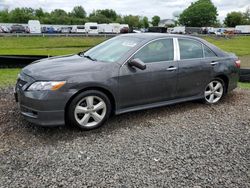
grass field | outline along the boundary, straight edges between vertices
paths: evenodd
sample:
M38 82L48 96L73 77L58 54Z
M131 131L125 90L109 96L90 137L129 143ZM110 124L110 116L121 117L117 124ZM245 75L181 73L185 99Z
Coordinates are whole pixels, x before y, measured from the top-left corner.
M229 39L230 38L216 37L206 37L205 39L210 42L222 49L228 52L232 52L236 54L238 56L250 56L250 36L241 36L239 37L233 37Z
M0 39L0 54L3 55L48 55L52 56L57 55L63 55L67 54L76 53L87 49L93 46L98 44L106 39L107 38L101 37L17 37L3 37L1 38Z
M70 54L79 52L87 49L107 39L103 37L0 37L0 55L49 55L49 56ZM230 39L226 38L210 37L205 37L206 40L214 44L222 49L226 51L235 53L242 61L242 67L250 67L250 36L241 36L239 37L234 37Z
M228 52L231 52L236 54L241 60L241 66L244 67L250 67L250 36L239 36L241 37L226 38L221 38L223 37L218 38L214 37L206 37L205 39L210 42L222 49Z
M17 76L20 71L20 69L0 69L0 88L8 87L9 86L14 85L17 79Z

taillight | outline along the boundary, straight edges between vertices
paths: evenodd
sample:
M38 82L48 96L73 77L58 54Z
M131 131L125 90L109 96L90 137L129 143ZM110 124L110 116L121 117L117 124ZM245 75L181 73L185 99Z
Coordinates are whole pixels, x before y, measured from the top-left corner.
M239 59L235 61L236 67L239 68L240 68L240 65L241 61Z

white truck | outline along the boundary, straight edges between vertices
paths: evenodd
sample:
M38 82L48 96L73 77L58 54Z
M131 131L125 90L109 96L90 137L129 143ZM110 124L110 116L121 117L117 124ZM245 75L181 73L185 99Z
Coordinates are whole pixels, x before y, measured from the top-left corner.
M250 25L238 25L235 27L235 31L239 33L247 34L250 33Z
M29 32L32 33L37 33L37 34L41 33L41 25L39 20L29 20L28 23Z
M85 27L86 33L91 34L98 34L98 24L95 22L87 22L86 24L85 22Z

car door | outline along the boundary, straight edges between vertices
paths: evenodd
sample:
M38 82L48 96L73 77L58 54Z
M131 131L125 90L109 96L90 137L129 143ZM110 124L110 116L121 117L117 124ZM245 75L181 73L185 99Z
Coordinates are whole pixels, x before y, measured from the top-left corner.
M204 58L203 44L199 41L194 39L180 38L178 39L180 58L179 56L178 67L178 73L177 90L177 94L178 98L188 97L195 96L201 94L204 90L204 88L209 81L211 80L212 76L212 67L210 63L211 63L212 59L208 59Z
M164 39L158 39L150 42L144 46L133 55L129 60L138 58L146 64L146 69L142 70L130 66L128 62L121 66L119 73L119 91L120 101L119 99L120 108L124 108L139 105L152 103L171 99L175 97L176 87L177 68L177 64L174 60L174 44L172 38L166 38Z

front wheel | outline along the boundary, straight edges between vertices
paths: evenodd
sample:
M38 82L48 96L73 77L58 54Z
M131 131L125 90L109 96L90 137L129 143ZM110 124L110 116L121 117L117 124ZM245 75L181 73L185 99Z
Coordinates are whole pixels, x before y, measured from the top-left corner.
M80 128L85 130L89 130L97 128L103 125L110 115L111 109L111 104L109 98L103 93L99 91L93 90L89 91L86 91L76 96L72 101L68 109L68 118L69 116L70 123Z
M210 104L214 104L220 101L220 100L223 96L225 91L225 86L224 81L218 78L219 79L212 80L206 87L204 93L204 99L205 103Z

